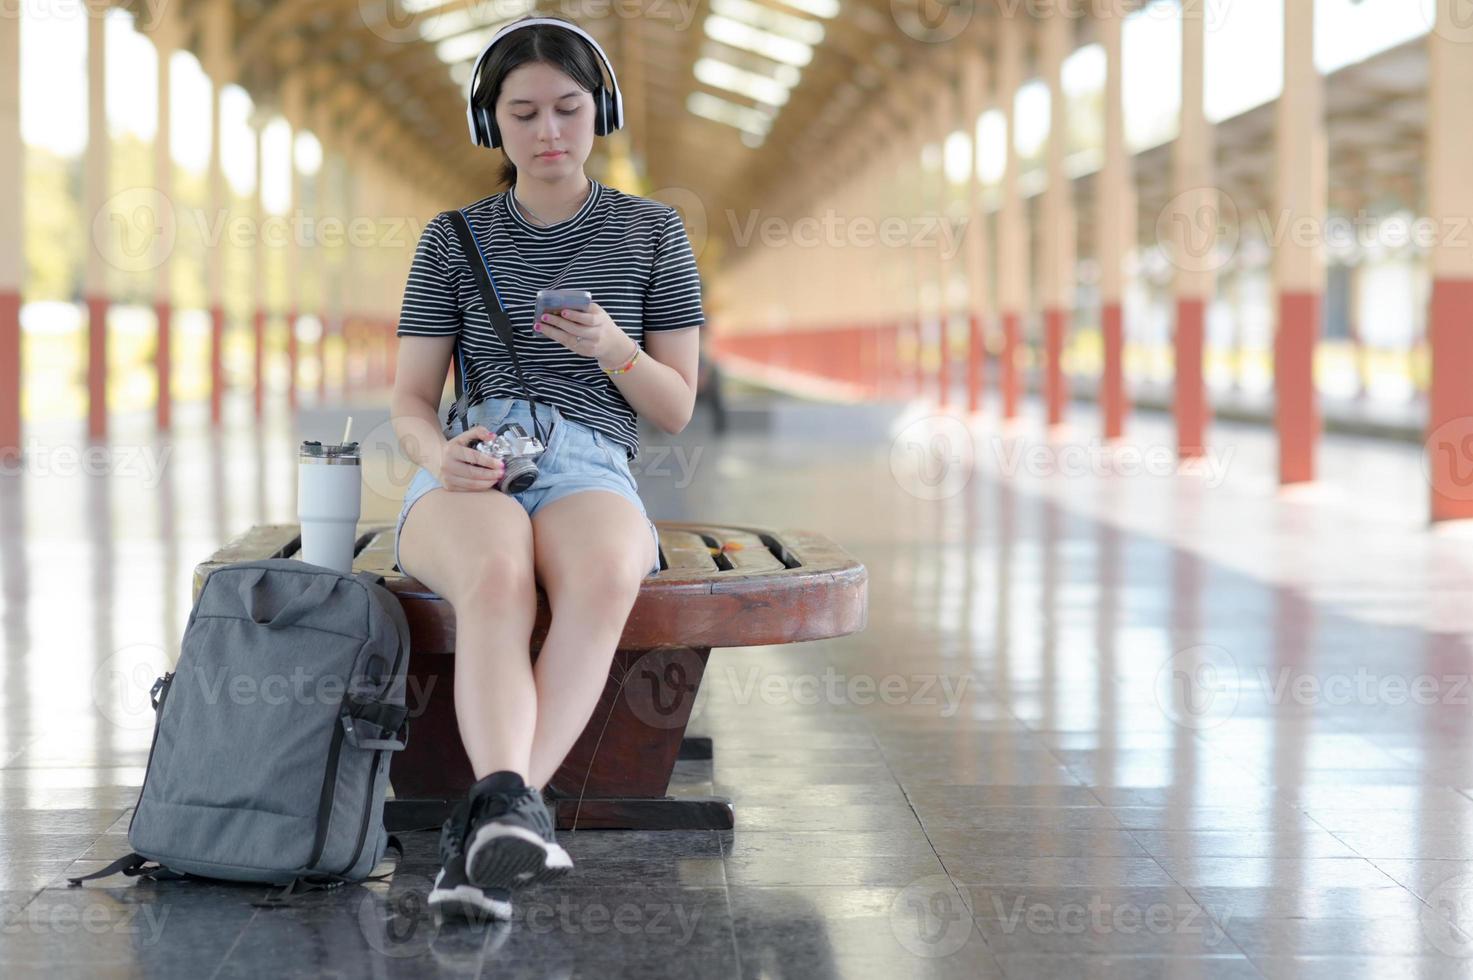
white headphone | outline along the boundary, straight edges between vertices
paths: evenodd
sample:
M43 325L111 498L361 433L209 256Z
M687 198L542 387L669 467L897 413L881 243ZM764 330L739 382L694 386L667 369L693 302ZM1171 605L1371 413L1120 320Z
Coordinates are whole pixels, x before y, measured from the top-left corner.
M522 18L504 27L495 34L476 60L467 83L467 120L472 142L476 145L491 148L499 147L501 143L500 134L494 118L494 107L476 107L475 102L475 89L483 64L493 48L503 37L519 29L537 25L549 25L565 29L583 38L595 51L608 73L612 92L601 83L593 90L595 109L595 135L605 135L623 126L622 99L612 64L604 51L594 38L581 28L560 19L543 17Z

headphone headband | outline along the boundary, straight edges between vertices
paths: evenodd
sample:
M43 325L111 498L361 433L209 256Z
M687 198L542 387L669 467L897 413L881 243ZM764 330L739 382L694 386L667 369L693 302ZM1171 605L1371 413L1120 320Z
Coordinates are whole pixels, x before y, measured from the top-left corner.
M514 21L496 32L476 60L467 82L467 121L472 141L475 145L492 147L498 144L491 138L495 130L492 107L477 108L474 103L475 89L483 64L496 44L506 36L519 29L541 25L555 26L570 31L585 40L593 49L607 71L612 90L610 117L605 122L605 133L622 128L623 122L622 97L611 61L596 40L584 29L561 19L545 17L533 17ZM480 126L476 117L479 111L481 118Z

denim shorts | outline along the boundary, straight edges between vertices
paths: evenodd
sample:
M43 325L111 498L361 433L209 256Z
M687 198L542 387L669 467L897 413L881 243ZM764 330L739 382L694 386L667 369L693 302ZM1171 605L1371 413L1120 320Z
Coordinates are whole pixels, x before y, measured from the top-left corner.
M656 546L656 559L647 576L660 571L658 530L648 517L631 472L624 447L603 433L561 415L555 407L537 401L537 416L548 442L543 453L535 459L539 472L532 487L512 495L532 517L541 507L576 492L598 489L616 492L631 501L645 517ZM490 398L471 407L467 413L468 426L482 425L494 434L503 423L518 422L529 435L535 435L530 405L526 399ZM410 507L426 493L443 485L427 470L421 466L409 484L397 523L395 537L395 563L399 570L399 541ZM502 492L494 489L482 492Z

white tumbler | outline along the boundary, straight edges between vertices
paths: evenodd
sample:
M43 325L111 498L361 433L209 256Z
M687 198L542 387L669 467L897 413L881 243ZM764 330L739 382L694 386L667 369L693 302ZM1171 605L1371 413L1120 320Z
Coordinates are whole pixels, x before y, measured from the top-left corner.
M358 442L335 445L305 440L299 450L298 515L301 532L301 560L351 575L357 526L361 511L361 463Z

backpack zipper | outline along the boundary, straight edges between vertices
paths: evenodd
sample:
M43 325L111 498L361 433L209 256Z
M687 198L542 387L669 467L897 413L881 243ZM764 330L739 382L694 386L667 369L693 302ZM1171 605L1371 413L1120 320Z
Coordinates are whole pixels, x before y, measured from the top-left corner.
M320 858L325 845L328 826L330 822L341 746L344 735L344 730L339 718L335 717L323 784L320 793L317 825L313 848L305 867L309 869L315 866Z
M139 792L139 804L141 805L149 771L151 771L152 762L162 720L161 715L174 675L173 671L166 671L164 675L158 679L150 690L150 696L155 712L155 727L145 768L145 778ZM130 816L129 833L137 814L139 806L135 805L133 812Z
M340 874L346 876L359 859L365 842L374 799L376 795L377 773L383 754L386 750L380 749L373 752L367 791L360 820L360 828L356 847L351 860ZM389 676L391 685L399 677L399 667L405 652L401 645L397 651ZM365 584L365 590L370 592L370 601L372 601L371 588ZM397 623L394 635L398 640Z

